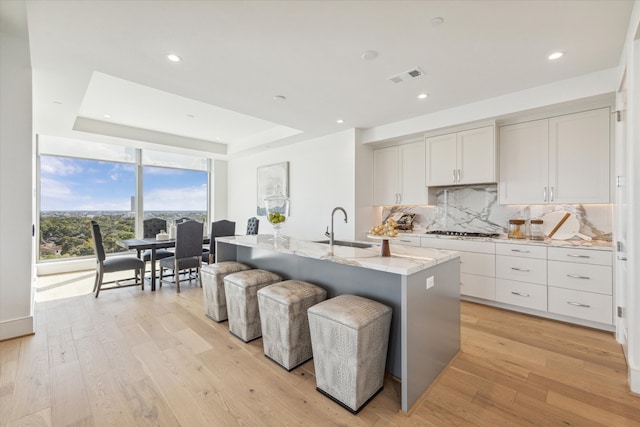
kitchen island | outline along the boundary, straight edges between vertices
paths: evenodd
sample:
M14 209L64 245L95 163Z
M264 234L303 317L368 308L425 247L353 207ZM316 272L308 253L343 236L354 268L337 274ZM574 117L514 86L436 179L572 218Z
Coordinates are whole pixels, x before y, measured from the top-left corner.
M401 381L401 410L408 412L436 377L460 350L460 266L457 251L391 245L391 257L379 257L380 246L361 248L328 245L285 237L274 240L272 235L222 237L216 238L216 262L237 261L281 275L285 279L293 279L311 282L326 289L329 298L342 294L353 294L374 300L390 306L393 311L386 371Z

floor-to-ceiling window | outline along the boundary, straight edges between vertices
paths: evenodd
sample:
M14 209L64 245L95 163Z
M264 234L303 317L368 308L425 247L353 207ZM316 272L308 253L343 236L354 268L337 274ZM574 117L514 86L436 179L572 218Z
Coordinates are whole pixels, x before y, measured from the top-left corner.
M89 222L92 218L100 224L105 251L111 253L123 251L117 244L117 240L136 237L137 218L161 217L170 221L185 217L208 223L208 163L206 158L154 151L141 150L131 147L44 136L38 136L38 169L39 244L38 261L94 256ZM142 204L137 203L136 194L141 187ZM139 212L140 205L144 207L143 212Z
M154 217L166 219L168 226L175 221L182 218L189 218L205 223L205 228L208 221L208 176L206 159L191 156L147 150L143 150L142 154L143 176L143 219Z

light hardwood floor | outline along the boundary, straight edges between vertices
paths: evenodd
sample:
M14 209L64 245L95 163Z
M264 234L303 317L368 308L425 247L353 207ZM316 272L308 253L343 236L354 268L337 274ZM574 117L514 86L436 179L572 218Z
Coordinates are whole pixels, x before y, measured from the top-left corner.
M316 391L312 360L289 373L262 355L261 339L245 345L228 332L227 323L216 324L203 315L202 290L192 284L183 286L180 295L168 285L154 293L134 287L102 292L97 300L90 294L36 303L36 335L0 342L0 425L5 426L29 425L212 426L272 426L295 425L313 426L450 425L511 426L523 425L622 426L640 425L640 397L631 395L626 384L626 366L622 352L612 334L469 303L462 303L462 351L429 390L423 403L408 417L399 413L398 386L387 378L383 392L355 417ZM92 279L85 276L89 291Z

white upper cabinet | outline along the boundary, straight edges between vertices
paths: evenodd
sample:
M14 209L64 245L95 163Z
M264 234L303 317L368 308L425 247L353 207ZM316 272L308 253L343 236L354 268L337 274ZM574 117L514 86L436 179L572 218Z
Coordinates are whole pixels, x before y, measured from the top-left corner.
M500 169L499 196L501 204L540 204L548 202L548 119L535 121L500 127L499 131L500 151L499 159Z
M373 190L374 190L373 201L374 205L394 205L398 203L398 190L399 186L398 165L398 147L397 146L373 150L374 165Z
M427 158L427 186L433 186L460 185L496 182L496 154L495 133L493 125L481 128L433 137L426 138Z
M553 118L549 120L549 185L553 192L551 203L609 203L610 173L610 119L609 108Z
M423 205L427 203L427 197L425 185L425 145L423 140L412 143L374 150L374 180L373 184L374 192L373 201L374 205Z
M610 120L608 108L500 127L500 171L499 196L501 204L590 203L609 203L609 143L610 135L609 126Z

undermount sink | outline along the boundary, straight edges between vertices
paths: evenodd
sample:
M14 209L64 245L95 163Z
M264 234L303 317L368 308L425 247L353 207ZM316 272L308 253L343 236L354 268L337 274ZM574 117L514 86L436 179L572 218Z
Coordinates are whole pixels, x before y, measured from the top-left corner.
M342 246L360 248L369 248L377 246L377 244L373 243L366 243L358 242L344 241L334 240L334 246ZM329 240L323 240L314 242L324 244L329 244Z

